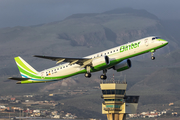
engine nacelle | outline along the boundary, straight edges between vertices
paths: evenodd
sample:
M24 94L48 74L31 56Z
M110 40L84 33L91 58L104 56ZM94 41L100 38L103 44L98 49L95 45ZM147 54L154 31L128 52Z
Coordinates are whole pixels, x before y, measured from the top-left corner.
M92 66L96 69L98 69L110 64L110 61L108 56L102 56L98 58L97 58L92 61Z
M118 72L129 69L130 67L131 69L131 61L128 59L126 59L122 61L114 66L113 67L114 70L118 70L116 71Z

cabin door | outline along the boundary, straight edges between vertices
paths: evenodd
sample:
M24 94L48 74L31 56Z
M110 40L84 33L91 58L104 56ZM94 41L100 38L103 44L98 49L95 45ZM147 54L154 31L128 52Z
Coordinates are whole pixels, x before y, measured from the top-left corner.
M149 43L148 39L145 39L144 42L145 42L145 46L148 46L149 44Z
M41 72L41 79L44 79L45 77L45 73L43 72Z

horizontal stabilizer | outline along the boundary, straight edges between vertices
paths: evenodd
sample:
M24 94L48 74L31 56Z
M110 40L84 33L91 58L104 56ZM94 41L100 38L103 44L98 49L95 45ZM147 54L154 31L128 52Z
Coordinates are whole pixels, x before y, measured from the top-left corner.
M14 77L9 77L8 79L20 81L28 80L32 78L26 78Z

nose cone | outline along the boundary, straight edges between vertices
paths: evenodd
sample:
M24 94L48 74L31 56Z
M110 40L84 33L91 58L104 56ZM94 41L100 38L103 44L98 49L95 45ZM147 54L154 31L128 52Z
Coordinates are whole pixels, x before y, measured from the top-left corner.
M168 44L168 41L167 41L163 39L156 39L161 42L164 46Z
M168 43L168 41L165 41L166 46Z

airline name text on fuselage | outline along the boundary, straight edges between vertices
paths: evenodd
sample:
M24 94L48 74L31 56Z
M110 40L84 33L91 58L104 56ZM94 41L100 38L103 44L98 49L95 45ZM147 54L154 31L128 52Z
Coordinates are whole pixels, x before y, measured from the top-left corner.
M120 48L120 52L125 52L123 51L131 50L131 49L139 47L139 45L141 42L142 41L135 43L134 43L127 45L121 46Z

